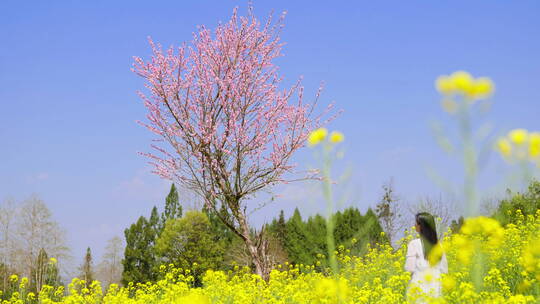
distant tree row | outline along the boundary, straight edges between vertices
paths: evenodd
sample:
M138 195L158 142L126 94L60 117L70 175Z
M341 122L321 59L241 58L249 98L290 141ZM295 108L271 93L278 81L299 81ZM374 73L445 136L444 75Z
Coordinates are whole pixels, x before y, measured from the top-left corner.
M109 240L99 263L95 266L90 247L88 248L76 275L89 283L95 279L100 280L104 289L113 283L144 282L157 280L160 275L159 266L171 264L191 271L195 276L195 285L200 285L202 275L207 269L229 270L236 265L254 267L248 248L238 235L231 231L220 218L228 216L225 209L218 213L205 209L183 212L177 188L173 184L166 198L164 210L160 214L156 206L152 209L149 218L142 216L124 232L126 242L117 236ZM69 249L65 242L66 233L60 227L43 201L35 195L20 203L7 200L0 205L0 288L3 300L15 290L9 279L12 274L28 278L28 291L38 292L43 285L62 286L69 275L67 267L70 260ZM440 199L424 198L417 205L405 207L400 203L391 182L384 185L381 197L373 212L370 208L364 215L357 208L349 208L335 213L331 217L335 224L334 237L337 245L342 245L356 255L362 255L366 250L367 244L395 240L404 229L412 225L402 215L422 211L428 211L441 218L442 227L458 231L463 222L463 218L456 219L448 203ZM268 257L272 265L284 263L311 265L316 263L321 255L327 255L326 238L326 218L318 214L303 218L299 210L295 209L291 217L285 218L284 210L265 227L268 244ZM535 214L540 207L540 182L534 180L524 192L508 192L508 197L493 204L492 210L485 213L492 216L503 224L514 223L519 219L515 211L519 209L524 216Z
M9 279L12 274L29 278L27 288L34 292L39 291L44 284L54 286L61 285L60 267L62 266L61 262L69 258L69 250L66 244L66 233L52 217L51 213L43 201L36 196L32 196L21 203L16 203L12 200L6 200L0 207L0 289L4 299L10 296L14 288Z
M55 286L63 286L74 275L85 280L90 284L94 279L100 280L105 288L112 283L119 283L122 272L123 240L118 237L114 237L108 241L105 251L98 265L94 266L91 250L87 248L86 254L76 274L72 272L72 257L66 242L66 231L54 220L51 212L43 200L34 195L20 203L10 199L4 200L0 205L0 301L10 298L13 292L18 290L19 285L11 282L10 277L15 274L19 279L25 277L29 280L25 287L28 292L38 293L44 285Z
M157 207L153 208L149 218L142 216L125 231L126 245L124 253L122 283L156 281L159 277L159 265L171 264L184 269L190 269L195 276L195 284L199 285L202 274L208 269L230 269L235 265L254 266L247 248L241 239L222 223L218 216L226 216L226 211L219 215L205 209L183 213L177 190L173 183L167 197L163 213L159 213ZM304 220L297 208L287 221L283 212L266 227L268 234L269 257L274 265L288 261L295 264L315 264L318 254L326 255L326 219L318 214ZM334 237L338 245L343 245L356 254L364 253L367 245L388 240L381 232L383 231L375 213L370 209L363 216L357 208L350 208L332 215L335 226Z

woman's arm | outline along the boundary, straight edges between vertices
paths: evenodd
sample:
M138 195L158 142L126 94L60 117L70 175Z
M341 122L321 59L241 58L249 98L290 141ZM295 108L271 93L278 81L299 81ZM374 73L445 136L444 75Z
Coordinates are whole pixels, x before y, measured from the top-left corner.
M405 264L405 270L412 273L415 271L416 261L418 257L417 251L414 245L414 241L410 241L407 247L407 252Z
M440 263L440 272L443 273L448 273L448 266L446 256L447 255L443 254Z

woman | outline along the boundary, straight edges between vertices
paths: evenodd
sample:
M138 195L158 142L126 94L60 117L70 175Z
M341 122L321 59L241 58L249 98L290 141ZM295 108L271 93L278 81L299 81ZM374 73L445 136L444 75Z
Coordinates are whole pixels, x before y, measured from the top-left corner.
M418 288L420 292L431 297L437 297L441 295L441 286L440 277L441 273L447 273L447 262L444 254L437 260L433 261L431 265L428 258L436 246L441 246L438 241L434 218L430 213L423 212L416 215L416 223L415 227L421 238L411 240L408 245L405 267L405 269L413 274L409 285L408 294L412 288Z

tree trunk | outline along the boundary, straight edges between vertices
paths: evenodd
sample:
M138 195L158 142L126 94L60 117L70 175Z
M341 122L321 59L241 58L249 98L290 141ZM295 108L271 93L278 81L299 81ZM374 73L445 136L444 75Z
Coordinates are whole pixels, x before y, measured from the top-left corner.
M265 235L264 230L264 226L258 234L254 236L252 235L246 220L243 216L239 220L246 245L246 246L251 256L252 262L255 267L255 273L260 276L266 281L268 281L270 272L272 266L268 257L268 241Z

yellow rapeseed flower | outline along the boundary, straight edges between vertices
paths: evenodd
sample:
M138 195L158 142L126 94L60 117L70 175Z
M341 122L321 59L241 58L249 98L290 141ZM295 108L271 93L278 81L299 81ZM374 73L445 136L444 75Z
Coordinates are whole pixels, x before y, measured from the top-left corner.
M504 237L504 230L498 221L492 218L482 216L478 216L480 217L470 218L465 220L464 224L461 228L460 232L466 235L472 235L483 236L488 237L490 245L499 245Z
M486 98L493 94L495 87L491 79L485 77L473 78L468 72L462 71L457 71L448 76L444 75L437 78L435 84L437 90L443 95L449 97L455 95L459 95L467 97L470 101L478 99ZM454 105L446 100L443 104L443 108L450 113L453 113Z
M17 282L18 280L18 276L15 274L14 274L10 276L10 281L13 282Z
M53 257L51 257L49 261L50 263L54 265L57 264L57 259Z
M448 292L453 289L456 285L456 281L454 277L450 275L447 275L443 277L442 282L442 287L445 292Z
M474 79L468 72L462 71L457 71L450 75L450 79L457 90L458 90L466 94L473 92L474 92Z
M27 299L31 302L35 300L35 294L33 292L29 292L27 295Z
M503 156L508 157L511 155L512 151L512 146L508 139L504 138L501 138L497 141L496 146L497 149Z
M528 138L528 131L524 129L515 129L511 131L510 131L508 135L510 141L517 145L521 145L527 142Z
M28 284L28 279L27 277L23 277L21 280L19 287L21 289L25 289L27 284Z
M183 303L202 304L210 304L211 302L209 298L203 295L197 294L191 294L179 298L177 303Z
M332 131L330 135L330 142L333 143L338 143L343 141L344 140L344 136L343 133L336 131Z
M519 295L514 295L508 298L508 299L506 302L506 303L511 304L515 304L532 303L535 301L534 297L529 295L526 296L521 294L517 294Z
M314 146L318 144L325 139L328 133L327 129L325 128L320 128L313 131L311 132L308 138L308 143L310 146Z
M330 302L340 302L348 298L350 292L349 287L346 280L343 278L336 280L329 278L324 278L317 282L316 291L317 297L330 300Z
M484 98L489 96L493 94L494 90L494 85L490 78L484 77L480 77L475 80L474 83L473 91L474 97L479 98Z
M540 280L540 239L536 239L531 241L525 249L522 256L522 263L526 271L532 273L536 274L537 280Z
M535 158L539 156L540 156L540 132L534 132L529 134L529 155L531 158Z
M456 88L453 81L447 76L439 76L436 80L436 88L441 94L446 95L450 95L456 92Z
M444 252L443 246L442 245L438 245L433 247L428 257L428 259L429 263L433 266L437 264L441 259Z

